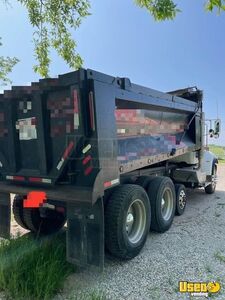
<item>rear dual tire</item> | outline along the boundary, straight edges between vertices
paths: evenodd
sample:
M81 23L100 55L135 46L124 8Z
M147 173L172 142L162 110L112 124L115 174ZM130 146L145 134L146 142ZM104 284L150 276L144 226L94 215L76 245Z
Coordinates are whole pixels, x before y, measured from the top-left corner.
M28 229L34 233L37 233L45 235L55 233L57 232L64 226L65 222L65 216L61 213L52 210L48 212L48 217L41 217L39 210L40 209L34 208L24 208L23 212L24 220L25 224L27 225Z
M106 249L113 255L121 259L130 259L136 256L140 252L144 245L147 238L150 226L151 210L149 199L144 189L140 186L129 184L125 185L122 185L116 188L108 200L105 210L105 237Z
M143 176L137 180L135 185L131 184L127 184L116 187L110 196L105 207L105 240L106 248L112 255L121 259L130 259L138 255L146 241L150 227L157 232L164 232L169 229L173 221L176 205L175 189L173 183L170 178L164 177L151 177ZM146 192L144 188L148 189L146 194Z
M66 218L64 214L56 211L55 210L49 211L48 217L44 218L45 217L41 217L40 212L38 208L24 208L23 205L23 197L16 195L14 199L13 206L13 212L15 220L19 225L25 229L32 231L33 233L37 233L45 235L54 233L60 230L64 225L66 221Z
M14 197L13 206L12 208L13 212L14 218L18 225L19 225L23 228L29 230L29 229L24 220L23 211L23 197L17 195Z
M151 229L157 232L162 233L166 231L171 227L174 217L176 205L176 198L174 185L171 179L167 177L157 177L153 180L152 180L147 190L151 205L152 209Z

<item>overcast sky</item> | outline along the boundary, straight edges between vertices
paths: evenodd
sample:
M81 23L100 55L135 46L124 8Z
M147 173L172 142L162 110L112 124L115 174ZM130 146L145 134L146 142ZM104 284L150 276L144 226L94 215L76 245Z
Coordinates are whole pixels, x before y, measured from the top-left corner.
M146 11L135 6L133 0L96 0L91 2L92 6L92 15L85 20L79 30L74 35L78 43L78 50L84 60L84 67L98 70L111 75L129 77L133 82L163 91L167 91L190 86L197 86L204 90L204 107L207 118L217 118L217 105L218 113L223 123L223 133L221 138L215 142L225 145L225 41L224 35L225 23L225 12L218 16L216 12L212 14L204 11L203 6L205 1L188 0L178 1L181 5L182 12L178 16L175 21L169 21L161 23L155 22ZM20 62L11 75L14 85L21 85L38 79L31 68L34 63L32 39L32 29L27 20L26 12L16 1L12 0L12 8L7 9L0 3L0 35L5 46L0 48L0 55L18 56ZM70 71L64 62L56 57L55 53L52 53L51 77Z

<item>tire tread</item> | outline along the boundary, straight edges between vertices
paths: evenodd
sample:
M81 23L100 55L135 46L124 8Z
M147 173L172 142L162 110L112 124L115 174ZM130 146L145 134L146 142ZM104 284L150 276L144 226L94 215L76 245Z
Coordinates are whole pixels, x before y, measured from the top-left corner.
M159 190L161 186L162 185L166 183L166 181L170 182L171 186L175 187L174 186L172 180L168 177L163 176L159 176L152 180L151 182L148 189L148 193L152 209L152 216L151 225L151 229L157 232L158 232L162 233L168 230L171 225L165 227L160 224L160 221L157 215L157 197ZM172 218L173 219L175 212L175 197L174 199L174 212ZM175 188L173 188L174 190L174 198L175 196Z
M19 225L23 228L29 230L29 228L26 223L24 219L24 217L23 210L24 212L23 205L23 197L18 195L16 195L13 201L12 211L13 211L14 218L18 225Z
M136 250L137 254L131 254L126 251L126 249L122 249L121 245L119 243L118 238L119 222L121 218L121 212L124 201L127 199L128 195L132 194L138 190L145 192L143 188L137 185L131 184L122 185L117 187L115 191L111 195L106 208L105 219L105 237L106 247L109 252L115 256L124 259L130 259L137 255L140 250L138 249Z

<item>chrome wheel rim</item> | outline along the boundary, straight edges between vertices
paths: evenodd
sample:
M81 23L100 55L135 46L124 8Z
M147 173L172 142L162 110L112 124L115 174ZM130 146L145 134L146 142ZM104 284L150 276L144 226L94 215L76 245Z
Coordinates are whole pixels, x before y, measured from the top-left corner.
M181 210L182 208L182 211L185 207L186 203L186 194L184 190L181 190L179 196L178 204Z
M126 226L126 231L129 242L134 244L139 242L141 239L144 233L146 225L146 221L147 217L146 214L146 210L144 204L140 199L135 199L130 205L127 212L126 221L125 228Z
M173 194L171 190L172 189L166 188L164 192L161 201L161 213L164 220L167 221L169 220L172 214L173 210Z

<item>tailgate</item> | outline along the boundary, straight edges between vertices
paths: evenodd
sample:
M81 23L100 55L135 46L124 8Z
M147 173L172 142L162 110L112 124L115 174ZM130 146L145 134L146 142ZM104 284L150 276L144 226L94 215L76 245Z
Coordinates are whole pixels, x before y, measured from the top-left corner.
M67 165L67 161L75 149L79 138L83 133L79 112L80 110L79 91L78 86L56 87L41 89L36 86L26 88L15 88L10 92L0 95L0 168L3 179L18 181L46 183L55 183Z

